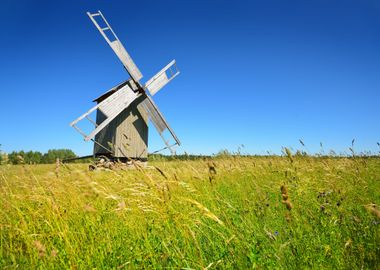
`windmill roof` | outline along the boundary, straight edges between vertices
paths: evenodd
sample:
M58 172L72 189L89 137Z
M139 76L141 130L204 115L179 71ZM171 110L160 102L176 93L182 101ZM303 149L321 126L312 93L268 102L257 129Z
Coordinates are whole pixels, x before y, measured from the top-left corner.
M100 96L93 100L93 102L97 102L98 103L102 101L114 93L127 84L129 80L127 80L115 86Z

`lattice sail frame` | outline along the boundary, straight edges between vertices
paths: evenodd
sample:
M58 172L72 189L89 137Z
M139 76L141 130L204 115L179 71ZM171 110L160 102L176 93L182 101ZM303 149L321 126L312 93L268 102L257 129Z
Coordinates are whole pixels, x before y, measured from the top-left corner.
M76 129L84 136L84 140L87 141L92 140L95 136L98 133L115 118L136 99L142 94L134 92L129 86L130 85L125 85L117 91L95 106L75 120L69 124ZM88 135L77 126L77 123L84 119L86 119L95 125L95 129L90 133ZM105 115L106 119L100 124L97 124L88 116L93 112L98 109Z

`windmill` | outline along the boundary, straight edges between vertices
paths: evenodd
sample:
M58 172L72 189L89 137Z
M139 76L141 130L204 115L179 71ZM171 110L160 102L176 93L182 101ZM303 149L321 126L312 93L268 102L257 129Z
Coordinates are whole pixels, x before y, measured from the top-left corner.
M180 142L173 131L152 99L152 96L179 74L175 60L172 61L154 76L144 84L140 82L143 76L107 21L101 12L95 13L86 12L87 14L96 27L120 60L131 78L117 85L93 101L98 104L69 124L74 128L83 136L85 141L94 141L94 156L106 155L113 158L124 159L133 159L146 160L148 153L148 118L150 119L166 145L163 149L168 149L175 154L174 147L180 145ZM86 132L78 126L79 123L86 120L90 123L92 127L90 131ZM96 119L95 121L89 116L96 113Z

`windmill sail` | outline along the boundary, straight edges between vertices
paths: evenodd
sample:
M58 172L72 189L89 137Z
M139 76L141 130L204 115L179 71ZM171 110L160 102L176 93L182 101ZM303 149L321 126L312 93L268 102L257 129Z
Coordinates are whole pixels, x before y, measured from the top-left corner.
M137 67L132 59L122 44L105 18L99 10L98 13L93 13L87 12L87 14L90 18L96 27L110 46L118 57L128 72L135 82L139 82L139 80L143 77L140 71ZM101 27L95 17L99 16L106 27Z
M171 146L167 140L163 137L163 133L167 130L168 130L175 141L175 144L180 145L180 141L179 140L172 129L171 129L169 125L156 105L151 98L147 95L146 94L146 98L142 101L141 106L147 111L150 119L153 123L158 132L164 141L167 147L171 149Z
M145 86L149 91L152 96L155 94L168 83L173 79L180 73L177 68L175 59L166 66L148 81L146 82Z
M125 85L116 92L114 93L82 115L71 123L70 122L70 126L74 127L78 132L84 136L85 141L92 140L95 136L98 133L105 127L135 100L141 94L132 90L129 85ZM95 129L91 131L91 133L87 135L75 125L85 118L95 125ZM97 109L102 112L106 117L104 121L98 124L94 123L88 116Z

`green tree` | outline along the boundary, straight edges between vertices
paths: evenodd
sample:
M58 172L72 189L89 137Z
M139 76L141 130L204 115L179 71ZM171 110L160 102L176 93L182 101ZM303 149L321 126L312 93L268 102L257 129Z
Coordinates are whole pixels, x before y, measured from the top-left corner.
M72 158L76 157L75 153L72 150L68 149L49 149L48 152L43 155L41 162L44 163L54 163L58 157L61 161L63 159Z
M23 151L18 151L20 152L15 151L11 152L8 156L8 159L11 164L22 164L24 162L25 152Z
M68 149L50 149L47 153L43 154L41 152L35 151L29 151L25 153L24 151L14 151L9 154L8 155L8 162L12 164L22 164L24 163L29 164L52 163L54 163L58 157L60 160L64 159L76 157L75 153L72 150Z
M25 163L32 164L37 164L41 163L42 157L42 153L41 153L37 151L30 151L25 153Z

